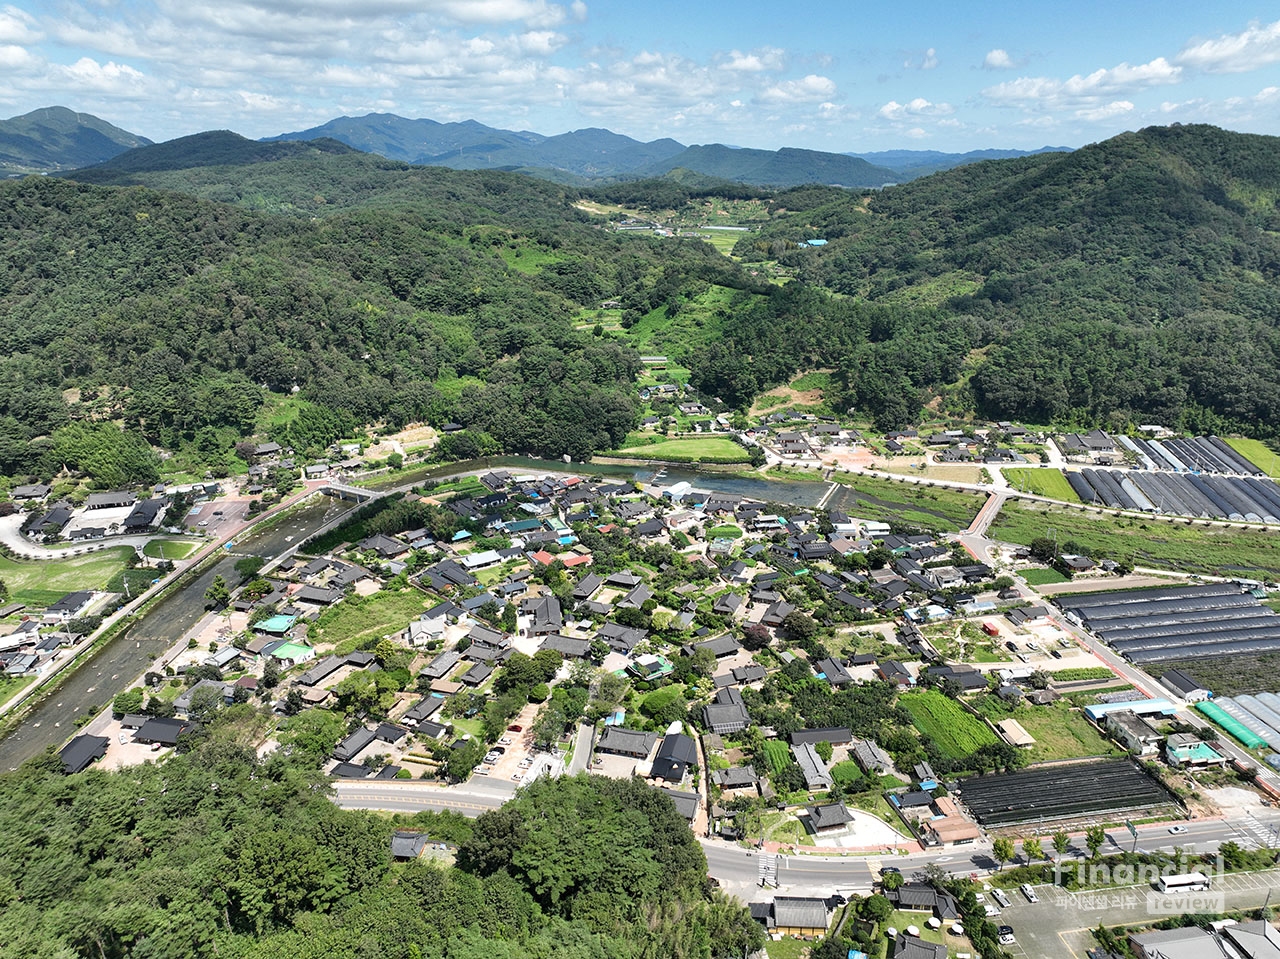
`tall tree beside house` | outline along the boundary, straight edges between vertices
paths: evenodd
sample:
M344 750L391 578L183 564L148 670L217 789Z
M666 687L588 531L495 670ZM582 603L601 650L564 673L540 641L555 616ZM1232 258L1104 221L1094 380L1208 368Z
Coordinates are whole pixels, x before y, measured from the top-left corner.
M216 575L205 593L205 599L215 608L222 609L230 603L230 590L228 585L221 575Z

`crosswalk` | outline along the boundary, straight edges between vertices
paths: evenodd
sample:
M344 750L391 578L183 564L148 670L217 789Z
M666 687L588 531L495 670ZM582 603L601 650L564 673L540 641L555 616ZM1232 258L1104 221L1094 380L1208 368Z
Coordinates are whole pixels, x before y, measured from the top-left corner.
M1239 835L1237 842L1246 849L1255 850L1261 848L1274 846L1277 841L1277 828L1262 823L1251 816L1233 821L1233 827Z
M758 857L758 884L763 887L767 886L778 887L778 858L777 854L761 853Z

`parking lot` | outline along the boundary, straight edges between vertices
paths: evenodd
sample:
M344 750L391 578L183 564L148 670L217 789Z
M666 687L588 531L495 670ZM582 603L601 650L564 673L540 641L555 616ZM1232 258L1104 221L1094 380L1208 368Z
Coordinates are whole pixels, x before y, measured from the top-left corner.
M992 922L1013 926L1017 942L1003 947L1013 956L1028 959L1085 959L1088 949L1097 946L1090 932L1101 923L1108 926L1153 923L1168 917L1167 900L1147 885L1120 887L1074 893L1044 885L1034 887L1039 903L1031 904L1015 889L1004 892L1011 902ZM1221 895L1225 909L1250 908L1262 905L1270 894L1280 888L1280 869L1261 873L1229 874L1215 881L1212 893Z

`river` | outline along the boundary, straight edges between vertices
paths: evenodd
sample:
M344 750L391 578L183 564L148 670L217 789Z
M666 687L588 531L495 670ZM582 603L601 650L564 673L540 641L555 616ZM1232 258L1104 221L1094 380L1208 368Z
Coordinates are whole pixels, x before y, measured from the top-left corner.
M153 608L141 621L96 654L93 659L76 667L54 694L41 701L14 731L0 741L0 770L12 769L52 745L57 746L74 733L74 719L87 713L95 713L138 676L199 620L206 610L204 594L217 574L234 583L238 578L233 569L236 559L247 554L270 558L284 552L301 539L356 504L326 496L318 496L274 526L234 543L232 552L183 589L175 591Z

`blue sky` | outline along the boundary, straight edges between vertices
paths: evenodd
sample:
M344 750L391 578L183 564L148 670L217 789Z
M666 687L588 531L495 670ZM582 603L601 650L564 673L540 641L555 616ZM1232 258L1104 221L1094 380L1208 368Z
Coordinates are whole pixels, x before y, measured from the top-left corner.
M219 127L258 137L311 127L337 116L382 112L447 121L473 118L493 126L553 134L595 125L646 140L668 135L688 144L719 142L762 148L796 146L844 153L900 148L957 151L989 147L1077 146L1154 123L1207 122L1245 132L1280 134L1280 6L1258 2L1113 0L1103 2L875 2L798 3L707 0L26 0L6 5L0 0L0 116L57 104L88 112L156 141Z

